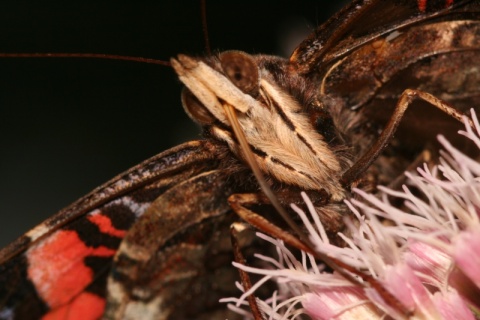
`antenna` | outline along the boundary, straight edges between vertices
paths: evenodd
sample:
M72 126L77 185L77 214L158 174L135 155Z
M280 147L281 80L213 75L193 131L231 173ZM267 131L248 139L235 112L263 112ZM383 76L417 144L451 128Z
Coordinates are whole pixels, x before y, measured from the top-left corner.
M206 0L201 0L201 7L202 27L204 40L205 50L207 54L207 55L211 56L212 54L209 39L208 29L207 24L206 5Z
M118 55L106 54L84 53L0 53L0 58L82 58L95 59L118 60L129 61L160 65L171 67L170 62L156 59L142 57L138 57Z

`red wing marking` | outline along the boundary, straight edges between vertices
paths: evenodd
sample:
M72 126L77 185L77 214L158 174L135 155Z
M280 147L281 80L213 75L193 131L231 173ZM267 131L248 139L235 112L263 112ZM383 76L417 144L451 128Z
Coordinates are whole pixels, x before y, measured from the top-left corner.
M425 12L427 4L427 0L418 0L417 7L418 5L418 10L421 12Z
M426 11L428 3L428 0L417 0L417 6L419 11L423 13ZM452 5L456 1L454 0L445 0L445 8L447 8Z
M127 230L120 230L114 227L110 218L100 214L91 214L87 216L88 220L97 226L102 233L107 234L114 237L123 238L126 234Z
M135 222L139 218L155 199L181 181L184 181L202 172L215 169L217 164L216 147L207 141L192 141L173 148L145 161L101 186L35 228L5 248L0 250L0 318L17 319L99 319L104 312L107 277L114 257L123 238Z
M75 231L67 230L61 230L54 234L47 240L40 245L32 248L27 252L28 262L28 276L35 286L39 295L51 309L57 308L64 304L68 304L88 286L93 280L93 271L84 264L84 259L88 256L110 257L114 255L116 251L102 246L95 248L86 246L81 240Z
M102 316L106 303L105 299L101 298L94 294L86 292L83 292L67 305L61 307L57 309L51 311L43 316L41 320L83 320L98 319Z

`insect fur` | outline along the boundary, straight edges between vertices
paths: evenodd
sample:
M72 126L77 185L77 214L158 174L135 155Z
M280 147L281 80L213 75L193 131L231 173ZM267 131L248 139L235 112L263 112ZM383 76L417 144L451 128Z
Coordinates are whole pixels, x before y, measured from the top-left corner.
M340 179L345 171L368 147L362 140L356 141L357 149L345 148L344 145L352 145L351 127L361 122L352 120L362 113L352 113L330 103L327 113L317 104L315 86L295 70L291 70L292 65L286 61L278 58L263 56L252 57L242 53L234 53L230 52L211 58L207 64L198 59L180 56L172 62L181 79L205 106L208 111L198 107L198 102L187 93L184 97L188 112L207 127L207 132L221 143L203 144L206 149L215 148L214 156L232 160L220 166L219 176L207 172L191 178L192 185L185 186L181 183L168 191L169 200L179 196L179 191L187 191L199 198L198 193L207 191L201 188L209 178L212 183L208 188L216 188L215 201L223 199L231 193L259 191L252 176L243 186L234 187L227 181L219 179L227 173L232 173L231 181L240 173L248 171L229 155L230 150L245 161L244 147L240 148L237 143L241 140L238 134L233 135L228 127L233 125L231 116L227 122L223 113L230 104L239 112L238 120L243 126L247 139L259 161L259 165L270 178L277 181L276 192L281 195L284 202L288 202L292 198L286 197L283 189L308 188L319 194L318 200L324 212L323 218L328 217L325 213L327 206L334 206L342 200L347 192ZM145 245L152 245L149 237L142 246L138 246L138 240L142 238L142 228L137 226L123 243L117 261L117 274L123 274L128 281L138 268L122 261L125 256L142 264L149 270L152 261L157 262L161 258L143 255ZM323 162L312 165L324 171L312 176L308 170L301 169L306 159L300 159L299 163L291 162L283 153L275 154L277 147L262 148L262 140L271 140L270 133L275 131L278 137L288 137L271 143L282 144L288 148L303 148L303 153L310 154L309 160ZM257 141L252 140L255 134L245 123L245 114L254 122L253 131L262 125L262 119L269 118L277 119L280 124L270 130L263 131ZM321 119L324 126L320 126L320 133L315 133L311 119L301 121L301 107L315 114L314 120ZM237 71L250 70L253 65L253 72L246 72L247 79L253 74L255 81L247 81L247 87L241 83L231 84L237 80ZM162 219L169 220L168 214L164 214L166 201L155 202L151 206L150 212L162 214ZM113 309L109 309L115 313L125 308L122 297L112 296ZM136 299L148 300L148 290L138 288L133 293ZM336 222L342 214L338 207L333 212L338 217L328 222ZM181 207L182 203L172 201L178 205L171 207L173 213ZM110 288L117 285L120 293L123 289L115 282L109 282ZM319 153L330 156L317 160ZM268 167L280 167L279 172ZM172 214L172 218L177 219L182 216ZM288 74L287 79L282 79L282 74ZM231 94L225 95L224 89L229 90ZM191 198L182 194L184 201ZM214 97L208 96L210 91L214 92ZM225 205L221 202L215 205L221 207ZM321 141L328 138L328 145ZM270 117L266 117L262 112L269 113ZM198 89L199 85L208 87ZM227 82L227 87L220 86ZM282 188L287 184L290 188ZM214 80L220 76L220 81ZM341 114L346 111L347 116Z

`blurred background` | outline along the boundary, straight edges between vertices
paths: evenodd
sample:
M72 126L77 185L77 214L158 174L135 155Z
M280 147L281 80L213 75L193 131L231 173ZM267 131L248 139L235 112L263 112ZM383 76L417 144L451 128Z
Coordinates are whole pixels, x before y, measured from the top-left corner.
M173 71L166 67L130 62L87 59L0 59L0 248L56 212L122 171L174 145L199 137L199 128L184 114L180 101L181 86ZM9 53L58 52L115 54L147 57L166 60L179 53L201 55L205 54L199 1L179 1L105 2L92 4L78 1L40 3L36 1L3 1L0 7L0 52ZM287 56L307 34L343 5L340 1L282 1L271 2L236 1L207 3L207 17L211 47L218 51L233 49L254 53L263 53Z

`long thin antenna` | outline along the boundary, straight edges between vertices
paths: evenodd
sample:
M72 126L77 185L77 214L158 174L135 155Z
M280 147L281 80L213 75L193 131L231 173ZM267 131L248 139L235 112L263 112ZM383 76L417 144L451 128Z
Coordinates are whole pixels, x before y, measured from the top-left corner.
M207 55L211 56L212 54L209 40L209 36L207 24L206 4L206 0L201 0L201 7L202 27L204 40L205 50L207 54Z
M120 55L105 54L85 53L0 53L0 58L80 58L99 59L116 60L129 61L159 65L171 67L170 62L161 60L141 57L126 56Z

